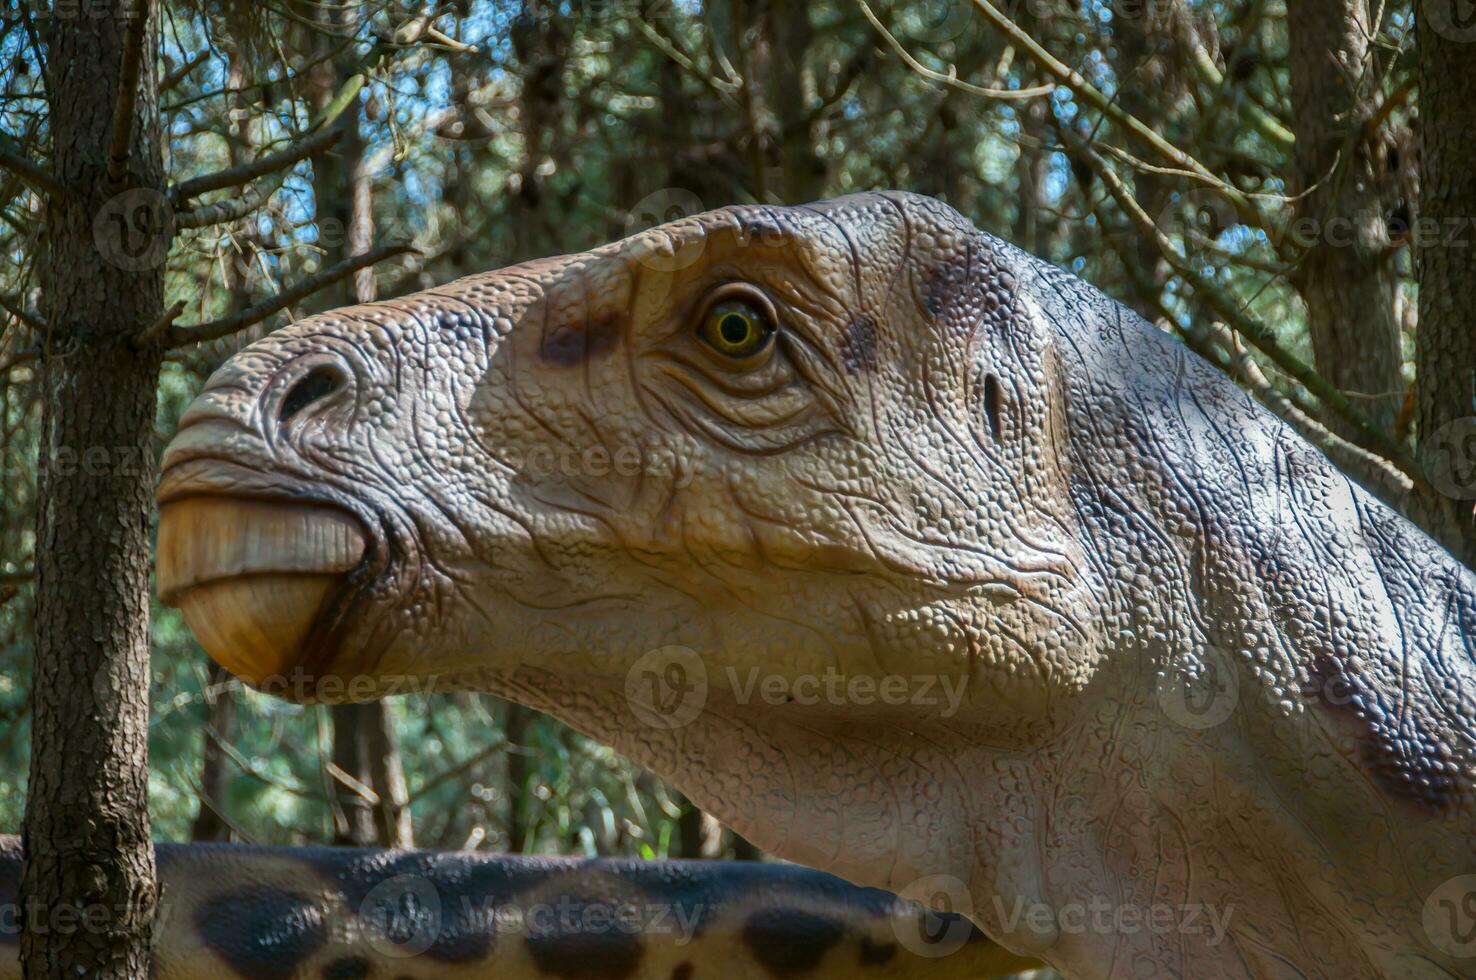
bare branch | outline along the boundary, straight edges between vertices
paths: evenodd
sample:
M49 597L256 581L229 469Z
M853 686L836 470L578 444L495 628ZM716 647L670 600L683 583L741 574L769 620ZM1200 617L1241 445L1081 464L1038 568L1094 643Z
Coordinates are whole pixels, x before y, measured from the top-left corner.
M164 345L171 348L218 339L235 333L250 326L333 283L345 278L358 270L394 256L419 251L407 244L380 245L367 252L346 259L286 289L272 297L231 316L202 324L169 327L162 335Z
M178 204L211 191L237 186L263 176L287 169L330 146L342 136L342 129L323 128L291 144L287 149L260 157L250 162L193 178L175 185L169 191L170 200Z
M175 228L188 229L236 221L259 209L280 185L285 176L285 171L280 171L270 178L247 186L238 198L227 199L179 213L175 216Z
M148 345L173 324L183 312L186 306L186 300L178 300L170 307L149 327L138 336L135 341L135 347L143 347Z
M20 303L0 294L0 308L8 313L23 325L36 332L45 334L49 329L45 322L38 317L26 311Z
M1144 295L1149 295L1159 317L1173 326L1186 345L1240 384L1262 405L1319 448L1339 467L1392 506L1402 509L1414 487L1411 479L1384 458L1352 443L1333 432L1317 419L1315 407L1297 392L1288 393L1276 388L1230 330L1221 323L1213 322L1207 327L1181 323L1163 300L1160 285L1144 275L1119 243L1117 236L1106 234L1104 239L1117 255L1124 271Z
M167 73L160 83L159 88L161 93L169 91L182 81L197 67L209 58L212 52L207 46Z
M1208 329L1214 343L1228 355L1233 372L1257 400L1319 448L1343 470L1393 506L1401 506L1413 489L1413 481L1387 460L1342 438L1274 387L1255 362L1237 343L1234 334L1223 324L1213 322Z
M1273 361L1277 366L1350 424L1359 434L1361 445L1377 451L1411 479L1420 490L1428 485L1418 465L1403 447L1374 425L1354 407L1349 398L1325 379L1311 366L1281 345L1272 332L1246 315L1232 299L1224 295L1217 285L1206 278L1185 258L1136 201L1115 171L1089 146L1081 144L1074 148L1091 167L1139 231L1155 243L1160 252L1175 270L1236 332Z
M144 51L144 45L148 22L152 13L152 0L136 0L131 10L125 35L122 61L112 121L112 132L108 161L108 177L114 183L121 181L127 172Z
M40 347L30 347L17 352L4 360L0 360L0 379L4 378L15 368L39 359L41 352Z
M0 147L0 166L14 173L44 195L50 197L59 197L62 193L62 186L47 169L22 155Z
M950 64L948 74L941 73L927 67L916 60L878 18L864 0L857 0L861 11L876 31L880 33L895 53L916 73L928 79L980 97L1005 100L1033 98L1050 94L1057 86L1049 84L1014 90L982 87L957 79L955 68Z
M1277 118L1249 97L1236 98L1238 113L1270 142L1283 152L1289 152L1295 144L1295 134ZM1225 78L1193 29L1175 31L1176 39L1187 52L1189 60L1200 79L1209 87L1218 90L1225 86Z
M1231 203L1246 223L1269 232L1273 230L1272 226L1246 194L1222 179L1197 159L1174 145L1140 120L1125 111L1078 72L1056 58L1029 34L1002 13L988 0L970 0L983 15L1023 50L1047 75L1055 78L1088 104L1151 147L1161 156L1180 169L1190 171L1200 179L1215 186Z

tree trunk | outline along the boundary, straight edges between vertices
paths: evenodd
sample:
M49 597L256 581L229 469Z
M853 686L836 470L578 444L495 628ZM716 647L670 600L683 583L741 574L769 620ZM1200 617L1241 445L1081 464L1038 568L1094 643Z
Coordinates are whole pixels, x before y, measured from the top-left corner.
M522 853L528 843L530 780L532 774L529 766L526 745L532 715L530 710L513 702L506 702L504 729L507 746L507 780L506 784L508 853Z
M161 351L135 348L133 339L161 315L169 231L161 213L163 177L156 77L156 24L150 22L151 5L114 4L103 15L55 19L49 62L54 175L65 190L46 210L49 253L42 269L43 311L52 329L41 361L43 412L36 556L37 580L35 665L29 794L25 814L21 954L27 977L139 978L149 976L149 945L158 898L147 808L148 647L150 538L154 465L151 445ZM130 31L143 42L136 103L121 180L108 175L114 111Z
M1451 22L1454 6L1446 0L1426 0L1419 9L1418 30L1421 167L1417 230L1419 295L1416 347L1418 391L1416 415L1422 462L1439 496L1429 505L1433 513L1424 521L1467 566L1476 567L1476 528L1471 500L1476 499L1476 257L1471 249L1476 237L1472 224L1476 209L1476 75L1470 27Z
M232 675L218 664L211 663L208 682L206 730L201 733L203 738L198 811L191 830L191 839L201 841L225 841L230 839L231 828L225 816L225 802L230 780L226 755L216 738L229 741L234 731L237 704Z
M810 19L810 5L802 0L769 0L771 42L768 47L770 85L768 95L778 127L778 145L782 174L782 203L793 205L808 203L822 196L826 174L825 162L817 155L813 139L809 96L814 84L805 75L813 31Z
M1333 384L1350 396L1375 427L1392 434L1403 397L1400 326L1396 314L1396 281L1386 259L1389 237L1380 165L1367 127L1380 98L1368 46L1378 26L1371 24L1366 0L1321 0L1287 4L1292 114L1296 132L1295 152L1296 190L1307 194L1298 204L1299 218L1310 218L1311 235L1296 244L1306 249L1294 279L1305 304L1316 369ZM1340 418L1330 416L1326 421L1339 435L1352 436L1352 429Z
M359 785L350 785L340 778L336 781L335 822L335 844L354 846L413 847L414 843L406 785L401 764L393 717L386 700L357 704L335 705L333 711L334 741L334 763Z
M723 827L715 818L673 790L672 794L674 801L679 802L682 808L678 823L678 845L672 856L685 859L718 859L721 855L723 840Z

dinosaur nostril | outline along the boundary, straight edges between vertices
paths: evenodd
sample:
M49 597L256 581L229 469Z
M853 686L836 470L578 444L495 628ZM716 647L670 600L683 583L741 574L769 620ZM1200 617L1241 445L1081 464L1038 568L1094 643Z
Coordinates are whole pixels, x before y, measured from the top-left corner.
M283 399L279 413L279 423L285 423L307 406L339 390L346 383L346 378L342 370L333 365L321 364L314 367L291 387Z

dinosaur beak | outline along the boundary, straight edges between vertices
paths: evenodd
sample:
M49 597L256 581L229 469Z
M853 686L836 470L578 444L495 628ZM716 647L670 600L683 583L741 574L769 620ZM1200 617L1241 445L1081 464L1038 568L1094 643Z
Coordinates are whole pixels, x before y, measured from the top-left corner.
M337 508L296 503L272 503L215 496L193 496L168 502L161 508L156 559L158 590L162 602L180 608L187 624L209 654L232 673L257 686L315 659L305 645L336 587L359 562L367 548L365 535L355 518Z

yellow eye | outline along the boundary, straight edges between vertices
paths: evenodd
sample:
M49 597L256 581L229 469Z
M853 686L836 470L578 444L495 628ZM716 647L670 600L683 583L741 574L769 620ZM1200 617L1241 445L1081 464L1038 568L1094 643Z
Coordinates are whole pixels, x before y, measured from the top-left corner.
M699 332L702 339L718 352L730 358L741 359L755 356L766 348L774 332L774 327L767 316L748 302L734 299L716 303L707 312Z

